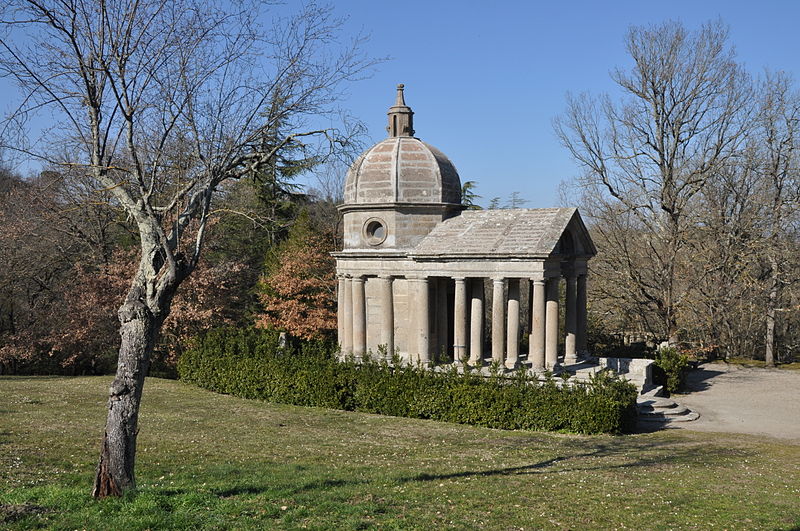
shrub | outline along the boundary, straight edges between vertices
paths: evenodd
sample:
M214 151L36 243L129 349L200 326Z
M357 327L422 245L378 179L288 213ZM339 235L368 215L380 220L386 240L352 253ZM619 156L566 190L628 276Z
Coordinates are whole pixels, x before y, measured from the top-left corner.
M677 349L673 347L665 347L657 351L654 365L664 372L664 384L666 389L670 394L678 391L684 386L689 364L688 356L682 353Z
M434 371L419 367L393 365L367 358L360 363L338 360L336 346L331 341L303 341L291 340L282 346L277 332L271 329L228 329L212 330L200 338L181 358L178 366L181 379L214 391L243 397L304 406L314 406L469 424L504 429L560 430L582 433L619 433L632 428L636 418L636 389L630 384L603 372L588 384L561 385L551 377L542 383L521 372L510 378L499 375L488 377L456 370Z

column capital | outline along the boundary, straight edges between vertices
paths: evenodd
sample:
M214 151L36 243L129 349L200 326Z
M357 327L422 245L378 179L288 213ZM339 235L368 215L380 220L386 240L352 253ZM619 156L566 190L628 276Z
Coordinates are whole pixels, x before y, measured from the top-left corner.
M351 280L354 282L364 282L366 278L365 275L354 275Z
M531 278L530 281L531 282L536 285L544 286L546 279L544 278Z
M504 283L506 279L505 277L492 277L492 279L493 283L497 284L500 283Z
M381 274L376 277L382 280L391 281L395 278L395 276L390 274Z

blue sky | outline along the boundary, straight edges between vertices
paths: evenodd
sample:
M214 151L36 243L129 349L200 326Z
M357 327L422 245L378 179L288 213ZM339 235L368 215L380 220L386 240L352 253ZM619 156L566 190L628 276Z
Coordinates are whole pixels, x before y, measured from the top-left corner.
M730 41L750 73L757 74L767 68L786 71L800 78L800 1L701 1L572 1L568 2L417 0L339 0L333 4L336 13L347 18L345 32L371 34L366 50L374 57L392 57L378 66L371 77L353 84L342 106L367 124L371 141L376 142L385 137L386 110L393 102L396 83L406 84L406 102L414 109L416 136L444 151L454 162L463 181L475 180L484 205L493 197L505 198L517 191L533 208L557 205L559 184L579 171L553 133L551 120L564 109L566 92L614 93L615 88L608 75L613 68L631 66L624 48L624 37L630 25L656 24L669 19L679 20L691 29L717 17L730 26ZM0 79L0 106L4 95L12 89ZM291 10L299 5L291 0L277 10Z
M345 0L336 3L336 12L348 16L347 30L370 33L369 52L375 56L389 56L393 59L381 64L373 76L350 87L351 97L342 104L367 123L373 142L385 137L386 110L393 102L395 84L405 83L406 102L414 109L416 136L442 150L454 162L463 181L476 180L483 204L496 195L504 198L516 190L528 201L527 208L557 205L559 183L577 174L579 170L553 134L552 118L563 111L566 92L615 93L608 73L614 68L631 66L623 45L628 26L655 24L668 19L679 20L691 29L717 17L730 26L730 42L751 74L759 74L766 67L800 76L800 1L677 1L551 2L387 1Z

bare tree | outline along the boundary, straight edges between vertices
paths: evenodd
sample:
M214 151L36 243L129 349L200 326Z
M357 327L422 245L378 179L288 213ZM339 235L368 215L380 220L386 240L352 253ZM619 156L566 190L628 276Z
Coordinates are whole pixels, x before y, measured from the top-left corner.
M258 175L289 145L313 149L312 138L323 138L320 149L341 147L335 130L312 126L312 117L333 110L342 83L354 79L373 63L360 53L360 38L340 46L337 40L340 26L328 10L309 3L295 17L276 19L267 31L259 25L261 7L258 3L191 0L163 0L78 2L71 0L13 0L0 9L0 73L15 78L21 89L21 104L5 121L14 124L44 108L59 117L55 128L49 132L51 154L56 143L69 155L57 158L27 147L28 154L58 165L81 168L85 176L109 194L137 228L141 249L138 267L119 313L121 342L116 376L110 388L107 421L93 489L94 497L118 495L135 486L134 470L139 406L150 355L178 287L197 267L217 188L227 180Z
M688 252L691 256L688 277L691 281L682 315L686 338L699 354L729 357L751 357L762 343L763 315L764 302L760 258L762 247L759 227L763 213L762 179L758 170L760 161L760 144L753 135L749 135L748 141L737 157L729 160L706 184L700 196L696 225L688 243Z
M736 152L744 135L750 90L747 77L734 59L734 53L727 44L727 29L719 22L705 24L699 31L689 32L678 22L667 22L653 27L631 27L625 44L634 64L630 71L618 69L611 74L624 96L618 103L610 97L568 96L567 112L553 123L561 140L585 172L579 184L583 189L587 213L606 227L600 246L615 282L629 286L628 295L634 299L643 314L658 317L653 331L675 343L678 337L678 314L687 286L682 261L688 235L693 225L693 203L707 182Z
M787 263L795 254L798 225L798 206L800 202L800 96L790 78L784 74L768 74L761 86L758 112L756 116L754 133L758 142L760 156L758 169L762 179L762 194L764 210L762 216L763 254L768 266L768 293L765 311L766 322L765 331L765 361L768 366L775 366L776 314L778 310L781 289L792 281L787 274L790 269Z

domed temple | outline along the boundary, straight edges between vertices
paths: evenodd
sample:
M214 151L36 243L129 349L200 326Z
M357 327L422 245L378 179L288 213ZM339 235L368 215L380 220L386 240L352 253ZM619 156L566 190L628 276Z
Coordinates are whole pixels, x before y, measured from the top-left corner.
M403 84L398 86L395 105L388 109L388 138L368 149L354 162L347 175L341 211L344 229L344 249L335 253L338 282L338 335L343 354L398 354L407 362L427 364L437 355L476 367L493 360L511 369L522 363L536 370L553 369L561 362L571 365L586 355L586 287L587 261L597 252L576 208L488 210L466 210L461 201L461 181L453 163L439 150L414 136L413 111L405 104ZM559 284L565 282L564 304L560 304ZM559 330L559 312L564 311L564 330ZM559 359L559 343L564 344L563 360ZM520 352L520 343L528 343L528 352ZM523 330L529 334L528 342L521 341Z

